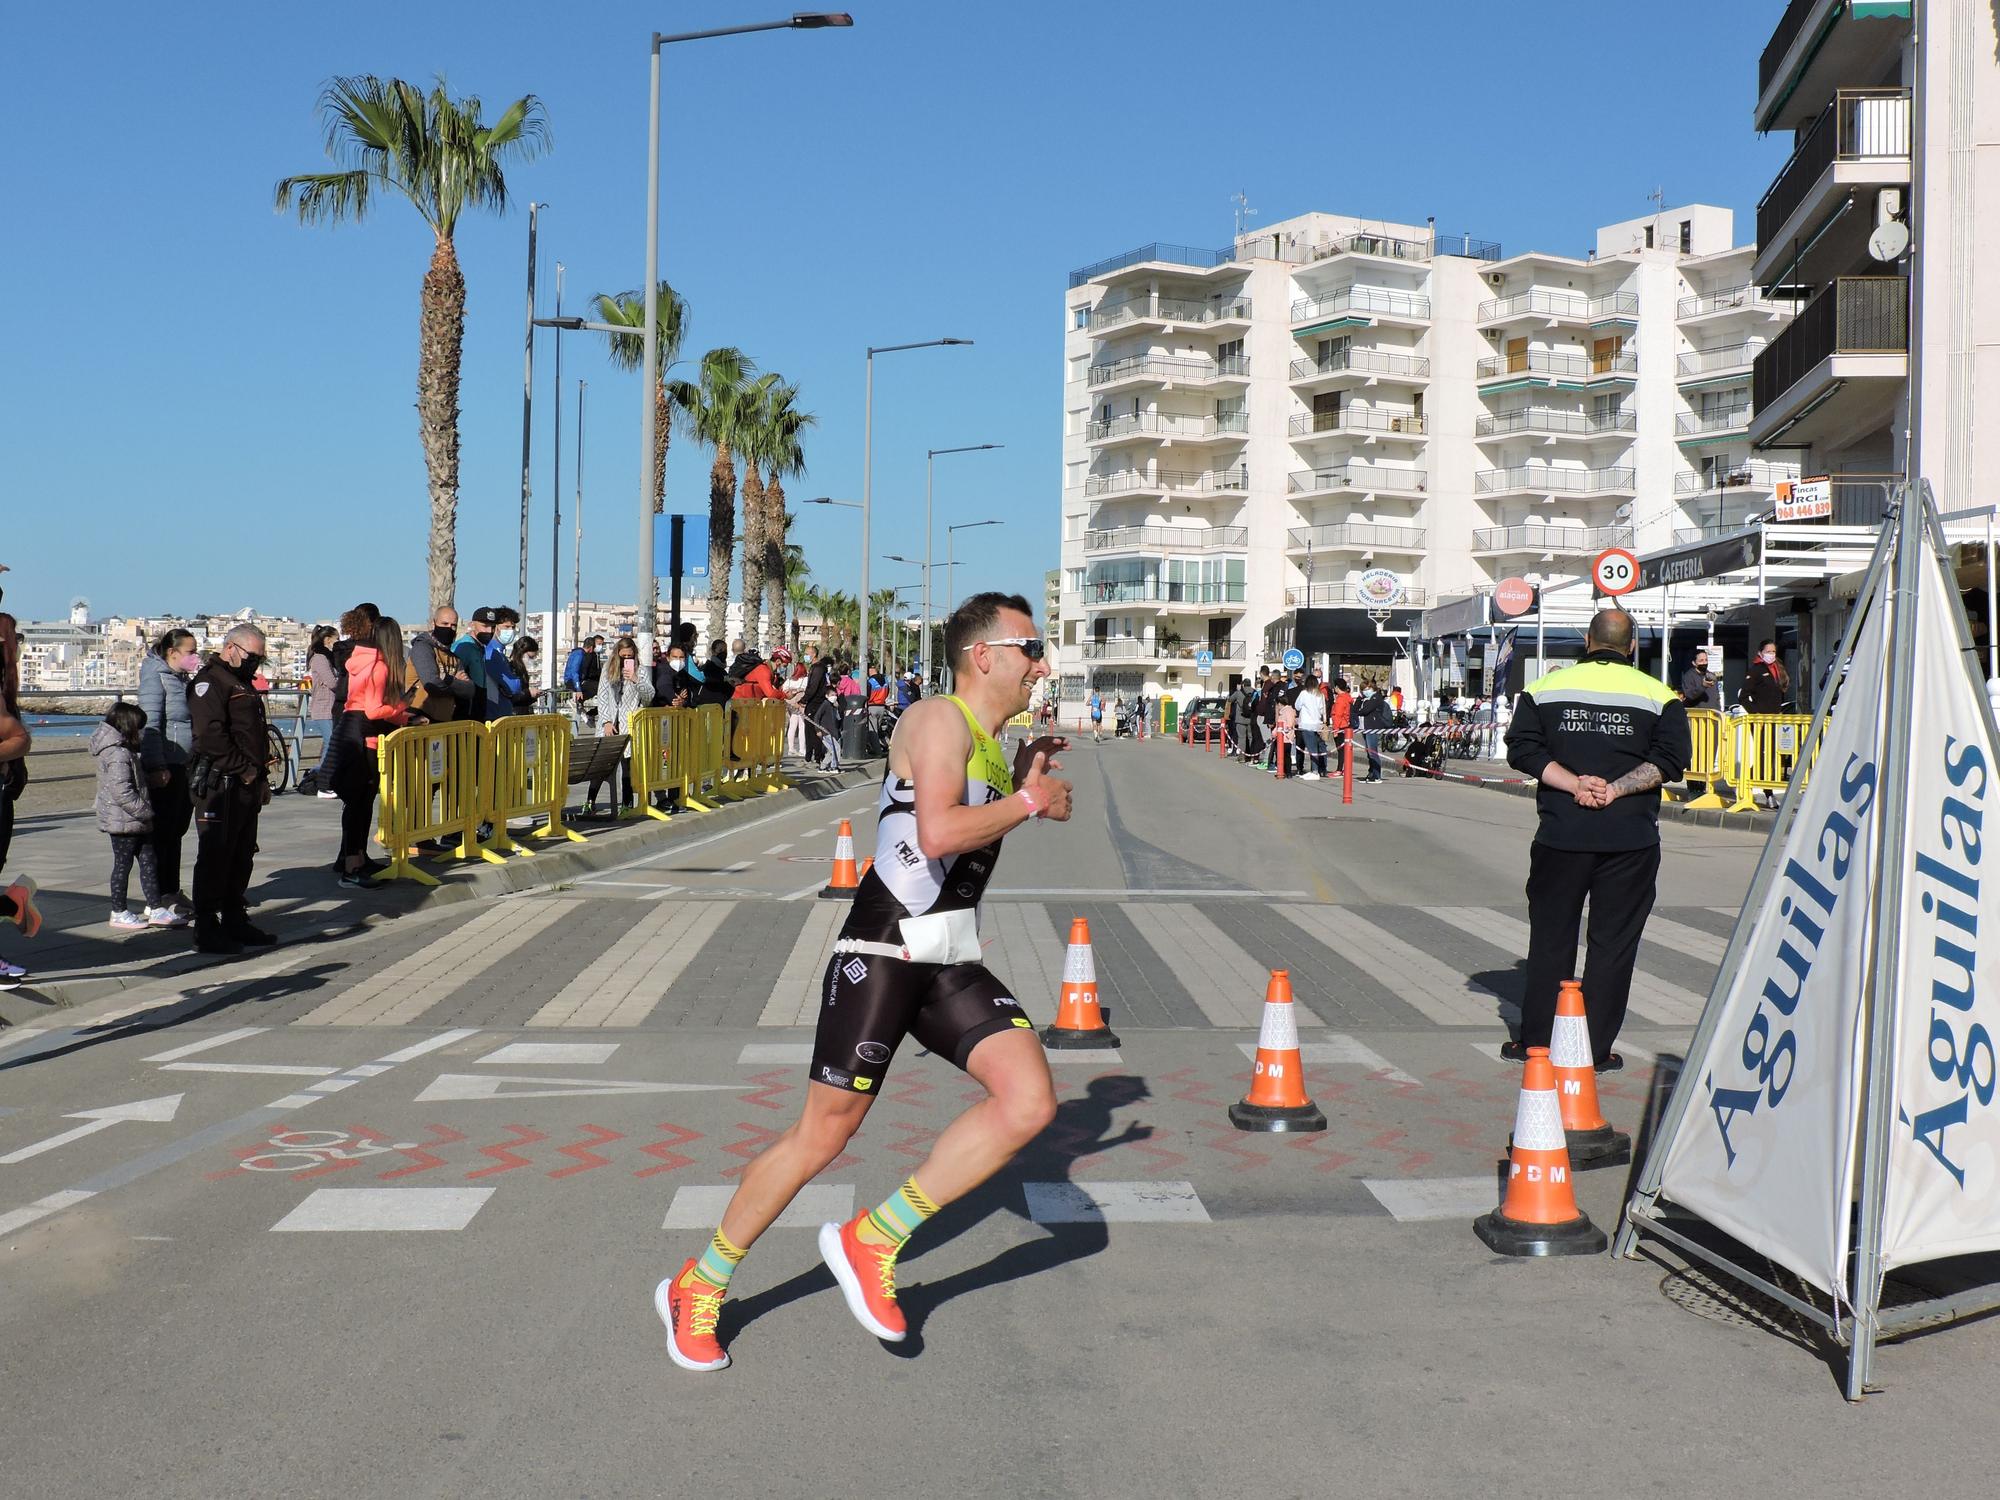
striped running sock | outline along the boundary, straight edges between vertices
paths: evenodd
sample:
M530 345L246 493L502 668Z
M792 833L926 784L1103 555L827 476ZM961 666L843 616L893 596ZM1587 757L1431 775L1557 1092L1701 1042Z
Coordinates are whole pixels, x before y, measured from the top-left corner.
M938 1212L939 1206L927 1197L911 1177L881 1205L867 1214L857 1230L857 1235L866 1242L887 1244L899 1250L920 1225Z
M726 1291L735 1269L747 1253L746 1249L738 1248L718 1229L709 1245L688 1273L689 1280L699 1280L719 1291Z

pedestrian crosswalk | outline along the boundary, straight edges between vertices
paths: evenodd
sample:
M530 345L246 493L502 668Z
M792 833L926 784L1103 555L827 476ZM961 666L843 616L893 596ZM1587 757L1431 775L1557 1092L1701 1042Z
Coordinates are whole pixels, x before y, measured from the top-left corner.
M1039 1028L1053 1020L1071 921L1087 914L1096 940L1098 980L1115 1026L1256 1029L1271 969L1291 971L1300 1026L1355 1030L1437 1027L1494 1029L1517 1022L1529 930L1523 908L1474 905L1378 906L1149 898L1085 903L1026 899L989 902L982 916L985 959ZM318 1027L461 1023L553 1029L707 1026L810 1027L816 1020L822 976L848 908L843 904L668 897L644 903L567 895L480 908L455 927L426 929L407 951L391 948L378 968L356 965L260 1006L260 1020ZM1649 920L1629 1003L1634 1020L1675 1029L1694 1025L1727 942L1713 907L1665 907Z

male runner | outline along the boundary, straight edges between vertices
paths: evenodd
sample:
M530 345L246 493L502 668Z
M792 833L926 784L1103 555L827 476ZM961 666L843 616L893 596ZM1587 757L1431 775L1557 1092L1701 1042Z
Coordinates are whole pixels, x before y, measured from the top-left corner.
M903 714L892 738L879 805L875 864L863 881L830 959L802 1116L748 1166L708 1248L656 1288L655 1307L668 1328L670 1357L689 1371L720 1370L731 1362L715 1336L722 1301L738 1262L805 1184L841 1154L879 1092L895 1050L906 1034L971 1075L988 1093L941 1132L926 1160L885 1203L843 1225L823 1224L818 1245L858 1322L881 1340L901 1341L908 1330L895 1296L894 1265L902 1245L922 1222L993 1175L1052 1121L1056 1106L1049 1066L1031 1023L1005 985L982 965L977 910L1005 835L1033 817L1068 820L1071 784L1050 774L1064 741L1044 736L1021 746L1011 770L996 736L1049 671L1029 603L1022 597L983 592L961 603L946 626L946 651L956 670L956 695L921 699Z

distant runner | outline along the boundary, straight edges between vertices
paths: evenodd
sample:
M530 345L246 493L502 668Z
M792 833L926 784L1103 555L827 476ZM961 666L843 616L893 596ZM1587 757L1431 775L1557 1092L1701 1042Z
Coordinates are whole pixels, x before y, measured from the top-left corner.
M874 868L863 879L827 969L802 1117L749 1164L709 1246L656 1288L655 1307L668 1329L671 1359L690 1371L720 1370L731 1362L715 1335L722 1302L738 1263L805 1184L838 1157L861 1124L905 1035L969 1073L988 1093L939 1134L927 1159L885 1202L844 1225L823 1224L818 1245L857 1320L879 1339L901 1341L908 1329L896 1301L894 1262L905 1241L924 1221L992 1176L1054 1119L1053 1081L1039 1039L1010 990L981 963L978 910L1005 834L1032 818L1069 819L1071 784L1052 775L1063 740L1044 736L1021 745L1011 769L996 736L1050 670L1026 599L984 592L963 602L947 623L946 655L957 668L956 695L921 699L902 715L891 742L880 799Z

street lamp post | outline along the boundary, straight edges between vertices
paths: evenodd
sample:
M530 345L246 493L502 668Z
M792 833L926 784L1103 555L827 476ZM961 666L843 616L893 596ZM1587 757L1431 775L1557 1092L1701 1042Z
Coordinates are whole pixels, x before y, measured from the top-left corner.
M923 568L923 582L921 586L924 599L925 619L923 627L923 638L920 644L921 657L920 680L926 683L930 681L931 659L929 648L930 623L929 614L931 593L930 580L934 569L948 566L942 562L927 562L921 559L894 554L883 554L885 560Z
M932 505L935 456L998 449L1002 444L986 443L961 447L927 450L925 545L923 592L923 622L921 657L921 681L930 681L932 665L930 646L932 607L930 580L932 537Z
M528 218L528 240L521 478L521 501L519 549L518 607L525 620L527 609L531 483L530 475L532 390L534 346L538 216L540 209L549 205L530 201Z
M956 563L952 562L956 531L1005 524L997 520L984 520L947 527L947 617L955 611L955 574L952 570ZM945 666L948 690L955 686L955 665L948 660Z
M848 13L798 13L780 20L672 34L652 33L649 46L649 83L645 271L640 293L649 303L644 323L641 446L639 473L639 578L636 632L641 661L651 661L657 578L654 568L654 522L651 476L655 438L655 389L659 376L658 326L650 305L659 281L659 172L660 168L661 52L669 44L784 29L850 28L854 22ZM726 580L711 580L710 587L726 586Z

